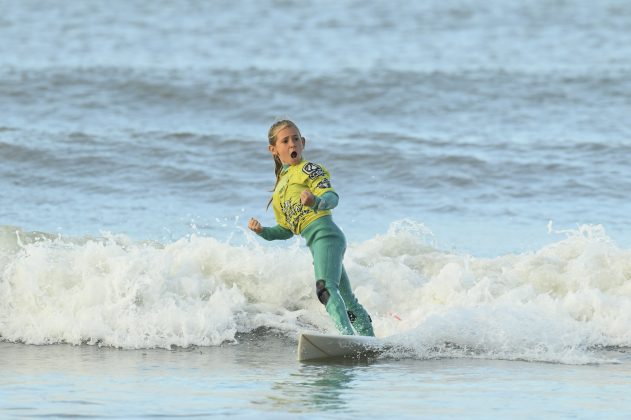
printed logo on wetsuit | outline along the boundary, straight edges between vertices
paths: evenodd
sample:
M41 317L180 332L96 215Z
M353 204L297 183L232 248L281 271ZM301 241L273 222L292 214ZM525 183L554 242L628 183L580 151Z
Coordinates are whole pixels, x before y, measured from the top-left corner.
M316 164L309 162L303 166L302 171L308 175L311 180L312 178L312 180L325 175L324 171L322 167Z
M325 178L315 187L317 188L324 189L331 188L331 183L329 179Z
M305 216L312 211L310 208L303 206L300 202L293 204L289 199L283 203L280 203L281 211L284 215L288 225L290 226L290 230L295 233L298 233L298 226Z

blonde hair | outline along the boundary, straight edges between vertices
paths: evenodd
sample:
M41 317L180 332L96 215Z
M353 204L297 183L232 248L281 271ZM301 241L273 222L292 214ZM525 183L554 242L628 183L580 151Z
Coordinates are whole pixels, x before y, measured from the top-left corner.
M286 119L282 119L277 121L273 123L268 132L268 141L270 146L275 146L277 141L276 136L278 132L286 128L291 127L295 128L300 134L300 131L296 124L290 120ZM273 155L275 167L274 171L276 179L273 192L278 184L280 177L282 171L283 165L280 159L277 155ZM269 208L269 205L273 202L273 197L271 197L266 207Z

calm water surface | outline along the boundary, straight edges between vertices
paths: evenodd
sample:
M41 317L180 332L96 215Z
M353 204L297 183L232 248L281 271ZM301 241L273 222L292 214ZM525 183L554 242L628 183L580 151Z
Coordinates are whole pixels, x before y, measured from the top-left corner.
M405 360L390 359L304 364L295 361L295 342L292 338L273 337L242 337L241 344L179 350L118 350L86 346L29 346L5 343L1 345L3 378L0 382L0 408L5 416L48 417L175 417L179 416L294 417L324 417L355 416L372 418L397 417L542 417L624 417L631 412L631 406L621 397L631 384L629 357L625 352L617 354L624 363L581 366L494 360L461 359Z

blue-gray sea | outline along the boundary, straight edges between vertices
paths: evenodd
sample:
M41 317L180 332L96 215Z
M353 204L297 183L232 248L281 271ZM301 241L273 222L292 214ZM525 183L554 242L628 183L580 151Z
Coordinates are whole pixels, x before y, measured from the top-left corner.
M631 252L631 3L625 0L555 0L299 1L295 0L171 1L110 0L70 1L0 0L0 417L56 417L435 418L629 418L631 410ZM357 296L372 315L376 334L397 344L377 357L343 362L306 364L295 361L299 331L335 332L321 304L316 300L310 253L300 238L268 244L245 228L249 216L274 225L273 213L265 208L274 183L273 162L267 148L267 129L278 117L294 119L307 139L305 157L328 168L341 201L333 216L349 240L345 264Z

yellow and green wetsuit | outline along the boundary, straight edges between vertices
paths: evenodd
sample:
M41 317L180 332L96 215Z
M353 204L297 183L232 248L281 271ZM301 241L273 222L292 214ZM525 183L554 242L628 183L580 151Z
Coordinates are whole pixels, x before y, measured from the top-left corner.
M367 312L358 301L351 289L350 282L342 262L346 247L345 235L332 220L331 209L337 206L339 198L331 186L330 175L324 167L303 159L298 165L284 165L279 180L273 194L272 203L277 223L275 227L265 227L259 235L267 240L289 239L296 233L304 237L313 257L316 283L316 291L318 298L325 306L337 329L344 335L354 335L356 330L359 335L374 336L371 319ZM317 199L312 207L301 204L300 195L305 189L309 189Z

